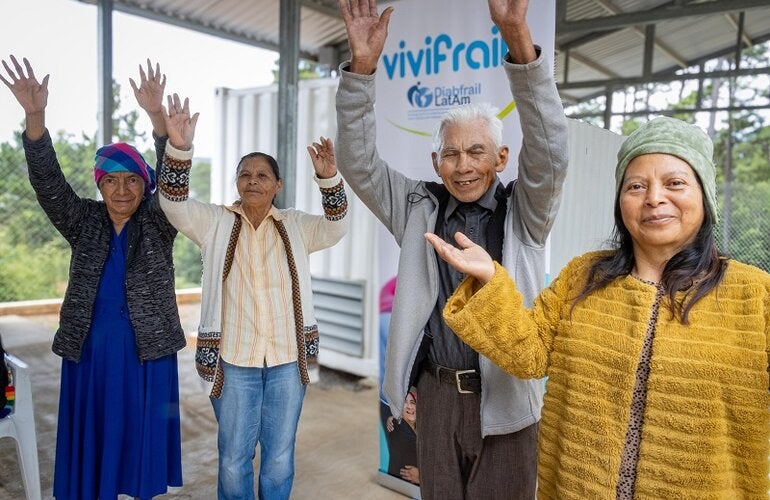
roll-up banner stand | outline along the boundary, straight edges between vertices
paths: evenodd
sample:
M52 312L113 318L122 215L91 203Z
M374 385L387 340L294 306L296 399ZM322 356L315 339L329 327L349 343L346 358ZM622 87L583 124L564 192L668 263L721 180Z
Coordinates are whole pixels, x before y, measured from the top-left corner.
M482 0L401 0L377 4L380 12L392 5L395 9L390 22L388 38L377 69L377 144L380 155L393 167L411 178L440 181L431 164L432 134L445 111L464 104L487 101L499 109L504 126L504 143L510 147L510 158L507 168L500 176L504 184L515 178L521 134L517 112L501 63L507 48L490 17L487 2ZM409 391L401 418L392 418L387 405L381 403L379 482L385 486L419 499L419 471L416 463L414 422L417 417L414 402L420 395ZM398 248L392 236L379 225L379 287L381 291L380 316L380 365L382 369L385 342L397 266ZM555 24L555 0L530 1L527 18L535 44L540 46L549 63L553 67Z

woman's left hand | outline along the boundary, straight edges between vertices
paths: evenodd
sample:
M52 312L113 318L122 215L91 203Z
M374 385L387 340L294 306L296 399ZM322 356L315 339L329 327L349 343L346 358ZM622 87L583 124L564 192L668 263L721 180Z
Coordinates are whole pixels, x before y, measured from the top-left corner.
M196 126L199 115L199 113L190 116L189 99L185 98L183 104L176 93L172 96L168 96L168 110L163 106L163 115L166 126L169 141L174 148L184 151L191 150Z
M320 142L314 142L312 146L308 146L307 150L311 159L317 178L330 178L335 176L337 172L332 139L320 137Z

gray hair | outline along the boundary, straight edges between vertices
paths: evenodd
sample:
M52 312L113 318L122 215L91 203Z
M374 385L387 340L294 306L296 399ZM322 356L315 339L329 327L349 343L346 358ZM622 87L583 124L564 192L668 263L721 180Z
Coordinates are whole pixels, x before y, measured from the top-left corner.
M486 122L488 135L497 150L503 145L502 134L503 125L501 120L497 116L498 110L489 103L485 102L462 105L447 112L442 119L433 137L433 151L438 154L444 146L444 135L446 128L450 125L469 123L478 120L482 120Z

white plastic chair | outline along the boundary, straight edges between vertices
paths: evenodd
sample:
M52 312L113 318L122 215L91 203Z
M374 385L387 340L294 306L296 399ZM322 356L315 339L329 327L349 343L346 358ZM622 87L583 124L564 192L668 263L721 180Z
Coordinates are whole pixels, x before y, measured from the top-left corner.
M14 356L6 353L6 360L13 374L13 381L15 388L15 402L13 412L5 418L0 419L0 437L11 437L15 439L24 485L28 500L41 500L41 494L36 436L31 387L28 371L28 365ZM3 365L0 369L6 369Z

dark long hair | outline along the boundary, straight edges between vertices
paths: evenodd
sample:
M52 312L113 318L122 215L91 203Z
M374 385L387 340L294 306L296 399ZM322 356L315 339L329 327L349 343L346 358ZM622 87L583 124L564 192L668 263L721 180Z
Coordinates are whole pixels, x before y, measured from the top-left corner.
M715 221L707 205L704 196L704 220L693 241L672 257L666 264L662 274L661 283L668 298L668 305L673 317L679 317L681 324L688 324L688 315L693 306L720 283L723 278L727 265L727 260L719 251L715 242L714 231ZM573 302L572 309L582 300L593 292L606 286L617 278L630 275L635 262L631 235L623 222L618 195L614 210L615 226L612 239L615 252L600 258L591 265L585 286ZM676 294L681 291L685 293L676 301Z

